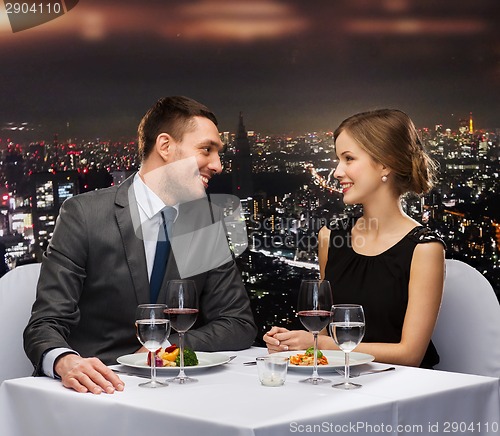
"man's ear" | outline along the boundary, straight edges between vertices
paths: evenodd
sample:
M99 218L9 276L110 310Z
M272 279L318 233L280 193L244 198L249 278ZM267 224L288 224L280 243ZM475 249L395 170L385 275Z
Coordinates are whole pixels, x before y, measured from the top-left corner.
M162 160L167 161L169 157L172 152L171 146L173 142L173 138L169 134L165 133L161 133L157 136L155 146L155 150L158 155Z

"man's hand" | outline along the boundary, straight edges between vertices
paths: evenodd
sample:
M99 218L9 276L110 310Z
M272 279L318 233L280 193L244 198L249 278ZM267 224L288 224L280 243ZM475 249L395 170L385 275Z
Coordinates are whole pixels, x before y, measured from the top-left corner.
M56 374L60 376L64 387L83 393L90 392L94 394L106 393L111 394L116 390L121 392L124 388L124 384L118 376L102 362L97 358L83 358L75 354L65 354L56 360L54 367Z

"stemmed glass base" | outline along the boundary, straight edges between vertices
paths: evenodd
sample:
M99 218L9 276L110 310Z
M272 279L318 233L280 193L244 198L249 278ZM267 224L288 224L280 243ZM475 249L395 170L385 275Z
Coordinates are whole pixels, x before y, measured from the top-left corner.
M343 383L338 383L331 386L338 389L347 390L352 390L357 389L362 387L362 385L349 382L341 382Z
M318 369L317 371L318 366L317 359L317 340L318 332L313 332L314 344L313 352L314 354L313 372L311 376L311 377L301 380L300 381L300 382L305 383L316 385L324 383L328 383L332 381L331 380L322 378L318 374Z
M352 390L357 389L362 387L362 385L350 382L350 351L344 351L345 362L344 375L344 380L343 382L332 385L333 389L334 388L345 390Z
M315 377L313 376L306 379L300 380L299 382L303 383L307 383L316 385L318 384L327 383L331 382L331 380L322 378L323 377Z
M139 384L138 386L146 388L157 388L164 387L168 386L168 383L157 381L159 380L153 380L155 381L151 381Z
M165 380L167 381L165 382L180 384L186 384L191 383L198 382L198 379L186 376L185 374L183 375L179 374L179 375L173 378Z
M184 362L184 332L179 332L179 345L180 353L179 351L180 357L180 370L177 376L173 378L165 380L168 382L180 384L186 384L195 382L199 381L197 379L189 377L185 374L184 367L185 369Z
M155 351L149 351L149 355L151 356L151 376L149 381L139 384L138 386L145 388L159 388L168 386L168 383L159 381L157 378L156 367Z

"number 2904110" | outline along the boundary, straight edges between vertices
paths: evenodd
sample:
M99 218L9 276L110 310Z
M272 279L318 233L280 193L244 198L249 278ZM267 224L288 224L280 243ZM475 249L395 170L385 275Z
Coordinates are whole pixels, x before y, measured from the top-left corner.
M7 14L49 14L47 15L56 14L60 14L64 12L60 2L54 1L56 2L42 2L38 3L16 2L9 2L5 3L6 10Z

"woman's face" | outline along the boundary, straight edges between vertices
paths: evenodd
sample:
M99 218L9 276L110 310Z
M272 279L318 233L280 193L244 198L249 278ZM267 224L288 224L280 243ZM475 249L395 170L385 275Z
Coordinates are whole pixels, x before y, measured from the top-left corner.
M336 144L336 153L339 159L339 163L334 173L334 177L338 180L341 186L344 197L344 204L364 204L367 199L369 199L382 184L382 176L388 172L383 165L374 161L370 155L360 147L356 141L350 136L348 132L344 131L337 137Z

